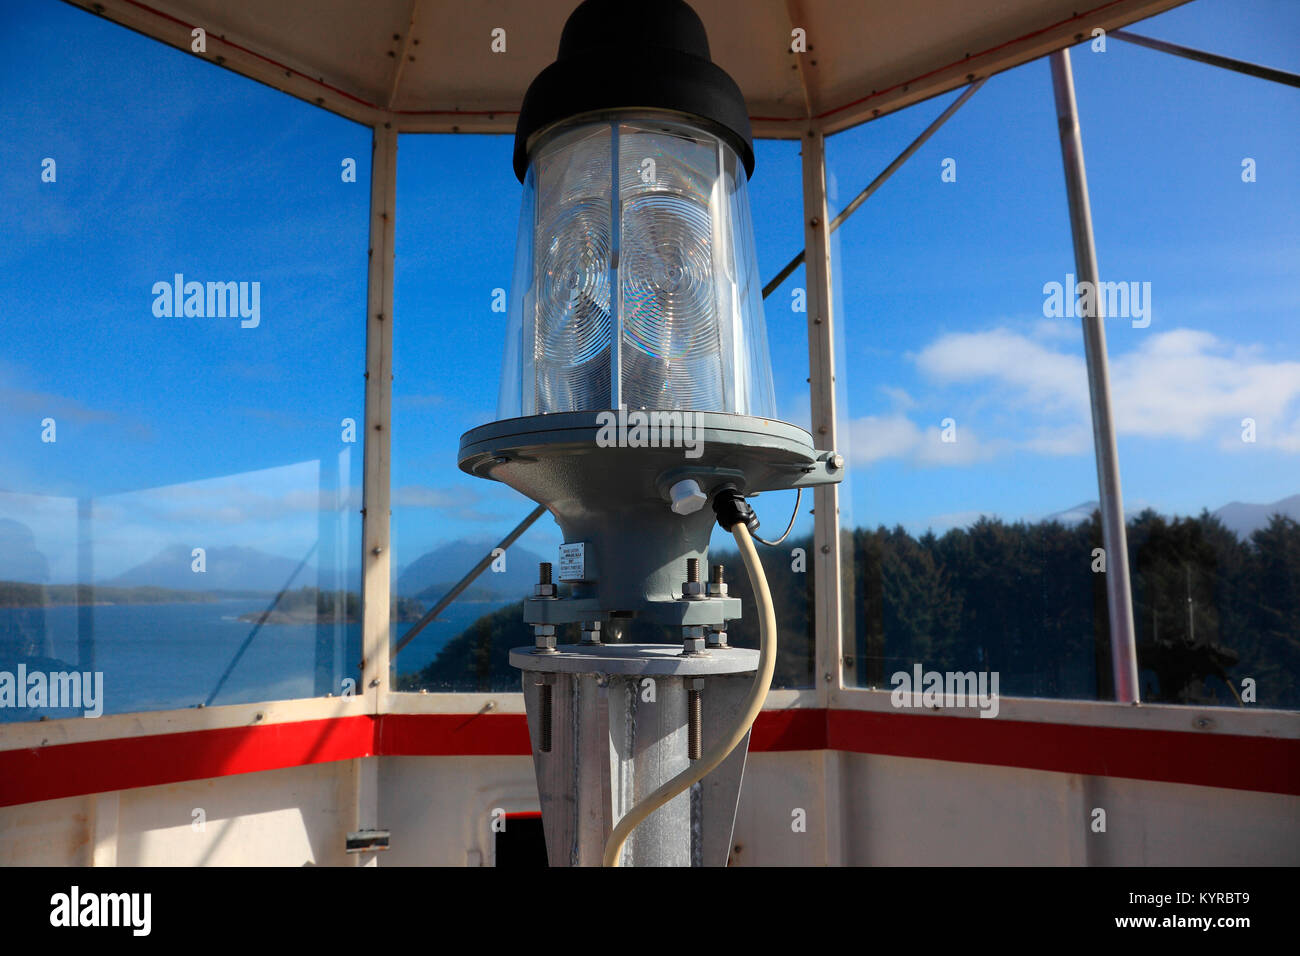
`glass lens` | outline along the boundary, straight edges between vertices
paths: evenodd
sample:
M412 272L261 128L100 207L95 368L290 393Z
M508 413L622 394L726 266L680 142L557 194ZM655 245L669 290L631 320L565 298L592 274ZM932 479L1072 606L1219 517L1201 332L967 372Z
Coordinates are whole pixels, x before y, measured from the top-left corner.
M671 116L623 113L552 129L534 150L524 192L499 417L619 407L730 412L768 417L774 415L774 400L744 172L732 149L717 137Z

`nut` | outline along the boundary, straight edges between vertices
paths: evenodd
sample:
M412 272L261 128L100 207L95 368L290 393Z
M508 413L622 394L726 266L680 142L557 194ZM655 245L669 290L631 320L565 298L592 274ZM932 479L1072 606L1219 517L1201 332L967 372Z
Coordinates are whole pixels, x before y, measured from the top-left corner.
M706 598L705 583L698 581L689 581L683 583L682 595L684 599L692 600Z
M543 584L534 584L534 598L555 598L558 596L557 586L553 583Z
M688 656L703 655L706 651L705 639L701 637L697 638L685 638L683 642L683 655Z
M711 648L721 648L727 646L727 633L725 628L711 628L708 633L707 640L707 646Z
M709 582L707 592L710 597L726 597L728 594L728 585L724 582L721 583Z

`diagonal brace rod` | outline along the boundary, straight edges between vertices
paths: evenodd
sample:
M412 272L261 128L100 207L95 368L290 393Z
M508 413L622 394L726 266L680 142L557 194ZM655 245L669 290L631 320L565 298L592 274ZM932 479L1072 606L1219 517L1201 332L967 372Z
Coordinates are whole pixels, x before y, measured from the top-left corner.
M1245 74L1295 87L1300 87L1300 75L1286 71L1224 56L1120 30L1113 30L1109 35L1129 43Z
M491 550L408 631L403 636L393 649L394 656L406 646L477 578L491 564L496 551L508 549L546 510L544 506L539 505L526 516L495 548Z
M834 232L872 195L987 81L986 77L975 81L952 103L864 189L838 214L830 221L829 231ZM766 299L804 262L806 250L802 250L762 289L762 297Z

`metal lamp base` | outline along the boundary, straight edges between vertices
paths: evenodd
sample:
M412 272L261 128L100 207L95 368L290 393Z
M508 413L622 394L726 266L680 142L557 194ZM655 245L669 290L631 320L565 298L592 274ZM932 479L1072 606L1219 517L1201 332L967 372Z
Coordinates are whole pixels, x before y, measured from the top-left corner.
M564 645L549 654L525 646L510 651L510 664L520 668L549 859L551 866L600 865L605 843L615 823L634 805L690 765L693 753L706 753L736 719L758 664L757 650L719 647L699 655L684 655L679 645ZM729 855L737 803L748 747L748 736L703 780L655 812L635 830L624 848L623 866L725 866Z

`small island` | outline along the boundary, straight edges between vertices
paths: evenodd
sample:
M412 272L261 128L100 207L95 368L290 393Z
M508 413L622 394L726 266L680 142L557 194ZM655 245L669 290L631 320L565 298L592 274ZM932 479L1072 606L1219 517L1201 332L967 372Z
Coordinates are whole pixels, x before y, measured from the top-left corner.
M297 590L283 592L269 609L239 615L239 621L272 625L299 625L338 620L345 623L356 623L360 621L360 599L356 593L323 591L313 587L304 587ZM394 619L406 622L418 621L424 615L424 606L417 600L398 597L394 610Z

